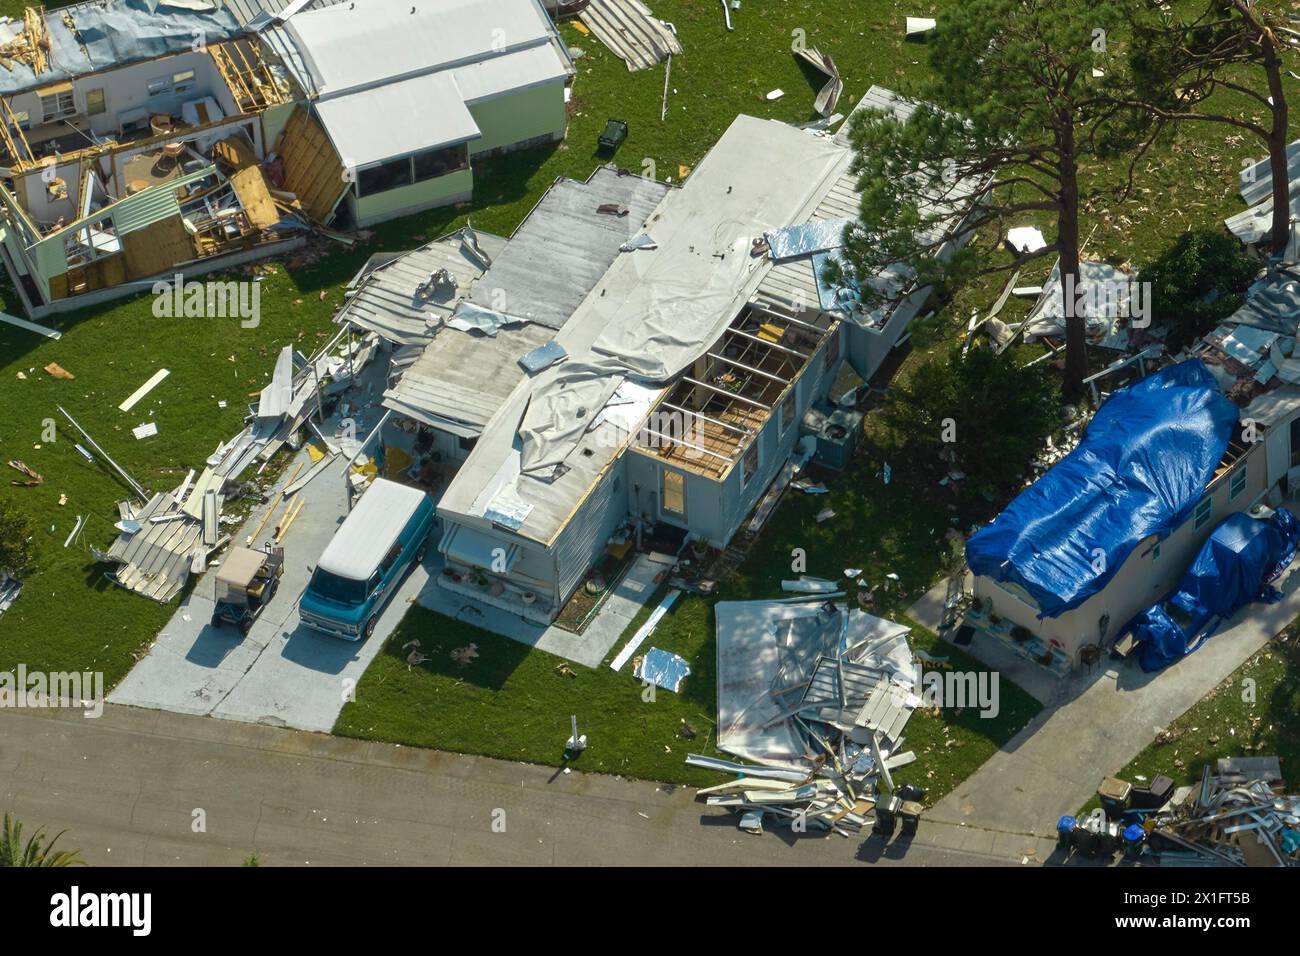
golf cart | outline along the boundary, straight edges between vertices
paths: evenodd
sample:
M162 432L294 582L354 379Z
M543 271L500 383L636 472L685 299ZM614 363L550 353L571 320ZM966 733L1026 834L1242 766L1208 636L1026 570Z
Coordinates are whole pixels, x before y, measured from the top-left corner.
M241 547L232 548L217 573L215 606L212 619L212 627L219 627L224 623L229 623L239 628L242 634L247 634L261 611L273 598L283 571L284 549L267 547L264 551Z

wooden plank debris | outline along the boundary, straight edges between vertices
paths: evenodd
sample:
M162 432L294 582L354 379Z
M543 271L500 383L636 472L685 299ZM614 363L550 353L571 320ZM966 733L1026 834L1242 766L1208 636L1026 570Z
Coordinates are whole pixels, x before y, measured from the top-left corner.
M129 411L142 399L147 395L171 373L165 368L161 368L147 381L118 406L119 410L124 412Z

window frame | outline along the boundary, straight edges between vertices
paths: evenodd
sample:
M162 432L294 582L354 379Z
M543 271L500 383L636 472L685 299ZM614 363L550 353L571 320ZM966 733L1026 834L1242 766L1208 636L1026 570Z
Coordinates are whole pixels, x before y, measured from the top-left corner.
M1203 527L1209 522L1213 515L1213 496L1207 495L1195 506L1193 514L1194 530L1198 530Z
M742 456L742 487L747 487L756 476L761 468L762 461L760 436L756 436Z
M366 198L410 186L414 184L412 177L412 165L410 161L410 156L406 156L383 161L365 166L357 170L356 181L357 198ZM390 184L378 189L363 189L363 181L368 174L373 174L381 170L388 169L395 170L405 166L405 181L395 180Z
M685 473L674 469L664 468L661 473L660 506L663 513L684 520L686 516L687 503ZM680 510L670 506L669 482L670 478L676 485L675 500L680 502Z
M796 409L796 399L795 390L792 386L788 391L780 406L780 413L779 426L781 434L785 434L794 422Z
M53 123L77 115L75 93L74 89L65 89L46 94L39 95L43 124ZM50 112L47 104L47 100L55 100L55 112ZM67 106L63 105L66 99Z
M1248 483L1248 467L1241 467L1230 475L1228 486L1228 500L1232 501L1244 491Z

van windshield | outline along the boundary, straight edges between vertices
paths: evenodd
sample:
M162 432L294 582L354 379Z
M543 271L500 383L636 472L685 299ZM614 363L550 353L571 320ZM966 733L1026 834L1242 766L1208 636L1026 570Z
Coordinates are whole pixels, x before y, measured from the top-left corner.
M327 599L349 605L358 605L366 599L366 582L345 578L319 568L314 573L309 587L313 592Z

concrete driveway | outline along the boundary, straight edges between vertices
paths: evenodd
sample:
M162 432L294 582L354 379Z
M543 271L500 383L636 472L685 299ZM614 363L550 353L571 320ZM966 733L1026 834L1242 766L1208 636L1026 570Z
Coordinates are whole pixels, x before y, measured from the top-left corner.
M347 696L428 579L427 569L415 567L397 587L369 640L353 643L318 633L300 625L296 605L318 558L346 515L345 462L341 455L300 492L306 503L284 539L285 569L278 591L246 637L231 627L213 628L210 623L214 604L215 574L208 571L158 636L147 655L108 697L114 703L329 732ZM277 512L254 545L268 541L283 505L278 485L269 505ZM241 545L267 509L261 507L233 539ZM299 454L305 461L303 475L311 465L305 450Z

